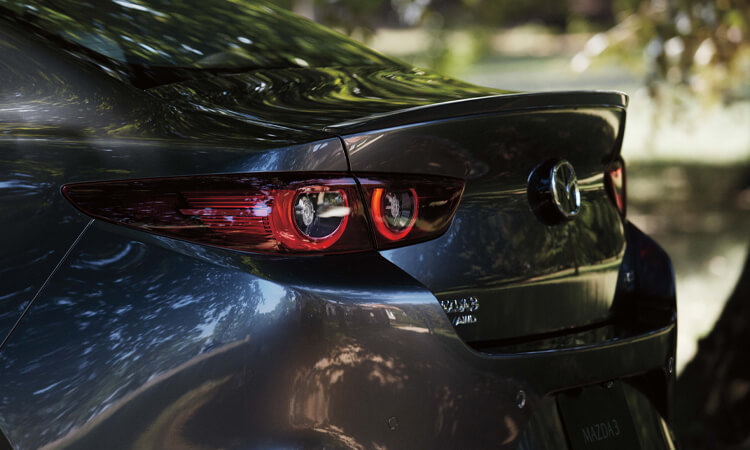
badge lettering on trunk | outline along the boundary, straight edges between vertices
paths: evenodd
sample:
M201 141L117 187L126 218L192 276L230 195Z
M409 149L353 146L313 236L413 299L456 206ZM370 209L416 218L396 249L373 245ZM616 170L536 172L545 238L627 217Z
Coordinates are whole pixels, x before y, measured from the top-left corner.
M467 298L442 300L440 300L441 306L448 315L451 322L454 326L473 324L477 322L477 317L473 314L479 310L480 305L477 297L471 296Z

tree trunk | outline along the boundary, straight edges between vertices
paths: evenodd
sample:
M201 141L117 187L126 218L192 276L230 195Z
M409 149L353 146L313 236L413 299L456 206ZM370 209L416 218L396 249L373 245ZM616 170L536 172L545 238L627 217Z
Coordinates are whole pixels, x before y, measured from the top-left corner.
M697 354L687 366L677 382L677 400L676 431L683 447L687 449L712 448L750 448L750 251L740 278L721 315L710 334L699 342ZM707 298L707 302L718 300Z

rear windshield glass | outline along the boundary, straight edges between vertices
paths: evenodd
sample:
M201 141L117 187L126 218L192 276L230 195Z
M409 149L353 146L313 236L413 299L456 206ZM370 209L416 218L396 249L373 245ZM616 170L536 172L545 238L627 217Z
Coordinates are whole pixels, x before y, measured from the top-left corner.
M216 69L343 66L381 64L389 60L362 45L268 3L254 0L99 0L91 1L69 0L50 0L28 1L0 0L0 5L17 18L69 42L72 42L127 65L195 69Z

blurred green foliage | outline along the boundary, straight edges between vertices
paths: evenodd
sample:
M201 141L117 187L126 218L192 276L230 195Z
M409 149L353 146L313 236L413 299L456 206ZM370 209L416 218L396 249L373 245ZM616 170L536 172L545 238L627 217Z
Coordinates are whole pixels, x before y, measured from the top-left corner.
M686 93L710 100L730 101L750 98L750 0L517 0L508 2L492 0L273 0L281 5L367 42L379 27L421 27L430 34L430 45L422 59L433 69L441 71L456 64L469 64L489 51L488 39L499 29L530 23L539 24L554 32L582 32L595 33L572 61L574 70L584 70L596 59L611 57L646 74L645 81L652 96L658 98L677 93ZM468 31L470 42L456 42L453 32L459 30ZM457 58L456 45L463 46L461 53L467 57Z
M750 1L744 0L618 0L616 6L619 13L617 25L604 34L593 38L602 40L603 45L589 46L602 48L602 52L613 54L623 60L632 60L640 56L645 64L647 85L653 98L665 95L665 87L676 87L680 90L707 99L717 99L727 102L750 98Z

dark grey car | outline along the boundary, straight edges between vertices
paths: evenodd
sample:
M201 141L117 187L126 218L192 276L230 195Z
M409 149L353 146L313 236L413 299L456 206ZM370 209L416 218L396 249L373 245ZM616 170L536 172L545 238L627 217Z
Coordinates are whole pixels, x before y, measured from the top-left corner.
M625 218L624 167L620 154L628 98L616 92L512 93L474 86L404 65L264 2L123 1L0 1L0 269L0 429L11 448L670 448L676 331L674 282L669 257Z

